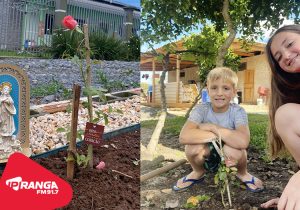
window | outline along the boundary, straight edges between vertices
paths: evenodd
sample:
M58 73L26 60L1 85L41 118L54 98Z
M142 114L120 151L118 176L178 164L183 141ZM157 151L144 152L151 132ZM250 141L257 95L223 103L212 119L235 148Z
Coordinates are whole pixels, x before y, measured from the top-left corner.
M53 30L54 19L54 15L50 14L46 14L45 22L45 26L44 33L45 34L51 35Z
M180 77L185 77L185 72L180 72Z

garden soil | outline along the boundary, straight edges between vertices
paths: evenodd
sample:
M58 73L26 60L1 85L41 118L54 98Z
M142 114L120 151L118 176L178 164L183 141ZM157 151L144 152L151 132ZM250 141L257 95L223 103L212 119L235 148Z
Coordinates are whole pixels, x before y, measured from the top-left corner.
M94 167L93 169L76 167L74 180L69 181L66 177L66 152L61 152L57 155L46 158L35 159L39 164L51 171L55 174L68 181L72 187L73 191L73 197L69 205L60 209L77 210L122 210L130 210L139 209L140 203L140 164L139 160L140 156L140 131L135 131L130 133L121 135L107 141L105 141L101 147L94 146ZM106 165L104 170L98 171L95 167L99 161L104 161ZM79 152L86 154L87 152L87 145L80 147Z
M229 208L222 205L221 196L219 190L214 184L214 174L208 173L203 183L197 184L183 192L174 192L171 188L179 179L191 172L191 168L188 163L180 166L165 173L156 176L141 183L141 210L170 209L186 209L185 204L190 196L207 195L211 197L208 201L200 202L199 206L193 209L210 210L232 209L245 210L253 210L261 209L260 204L274 197L278 197L284 188L292 174L297 172L298 168L294 161L290 161L277 159L272 162L265 162L263 156L263 151L254 150L251 146L248 150L248 171L252 174L258 177L264 182L265 190L260 193L253 193L243 189L239 183L231 187L233 207ZM145 174L158 168L171 163L184 157L184 147L178 143L178 137L170 136L161 136L158 148L159 154L155 160L150 161L143 157L142 153L141 174ZM150 129L142 128L142 134L141 139L142 143L142 147L147 147L147 142L151 136L152 131ZM225 201L227 201L227 195L225 195Z

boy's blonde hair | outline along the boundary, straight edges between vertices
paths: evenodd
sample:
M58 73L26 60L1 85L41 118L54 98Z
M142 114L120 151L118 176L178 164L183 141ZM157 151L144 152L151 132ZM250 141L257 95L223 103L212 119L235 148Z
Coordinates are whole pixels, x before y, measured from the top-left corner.
M215 81L219 79L224 79L222 80L228 82L232 83L234 89L236 89L237 88L238 78L236 73L229 68L225 67L219 67L212 69L209 73L207 77L207 83L209 83L213 81Z

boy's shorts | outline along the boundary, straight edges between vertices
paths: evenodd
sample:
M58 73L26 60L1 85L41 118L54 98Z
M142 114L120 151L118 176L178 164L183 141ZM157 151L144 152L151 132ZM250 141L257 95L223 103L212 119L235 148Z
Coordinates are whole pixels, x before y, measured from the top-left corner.
M214 144L210 142L209 144L208 142L208 148L209 146L210 153L209 157L205 158L204 166L205 170L215 173L218 169L221 162L221 158L220 156L213 145ZM216 142L218 146L220 146L218 142Z

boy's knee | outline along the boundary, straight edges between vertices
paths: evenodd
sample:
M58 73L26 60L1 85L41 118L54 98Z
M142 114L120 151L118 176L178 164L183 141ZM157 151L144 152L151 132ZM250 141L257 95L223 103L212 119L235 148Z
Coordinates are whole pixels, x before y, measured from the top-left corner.
M206 147L208 147L204 144L200 144L202 145L186 145L185 148L185 152L187 156L191 156L206 155L207 151Z
M227 145L224 145L223 149L224 151L225 157L229 158L230 159L237 160L238 162L239 158L240 160L242 156L245 151L244 149L241 150L233 148Z

